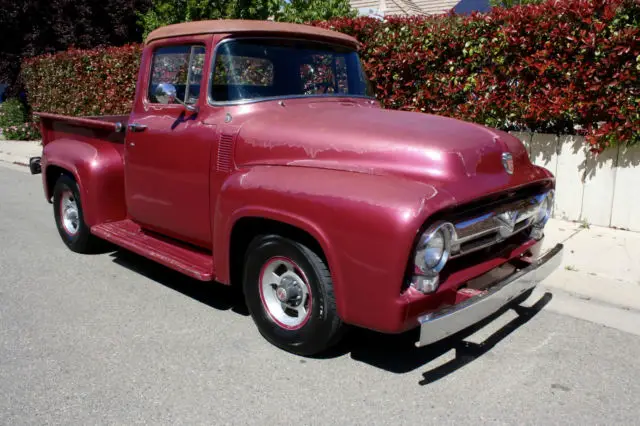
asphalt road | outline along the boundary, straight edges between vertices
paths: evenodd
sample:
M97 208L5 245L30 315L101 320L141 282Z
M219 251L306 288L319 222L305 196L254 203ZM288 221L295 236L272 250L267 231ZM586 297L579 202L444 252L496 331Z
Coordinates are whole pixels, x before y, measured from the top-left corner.
M37 424L205 424L466 424L484 422L511 424L638 424L640 393L640 337L592 323L549 312L544 306L554 296L548 293L529 308L508 311L471 334L419 350L412 347L412 335L388 336L356 330L338 350L323 359L305 359L277 350L261 338L238 297L226 287L196 282L130 253L118 251L89 257L72 253L61 243L54 225L51 206L44 201L39 177L0 166L0 425Z

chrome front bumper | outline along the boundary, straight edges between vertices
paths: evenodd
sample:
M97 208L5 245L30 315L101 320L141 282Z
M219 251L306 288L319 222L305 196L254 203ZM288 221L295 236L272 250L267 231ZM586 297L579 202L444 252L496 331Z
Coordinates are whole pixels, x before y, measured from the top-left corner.
M435 342L445 338L469 327L496 312L520 295L528 290L533 288L557 268L560 264L562 259L563 245L558 243L554 248L528 266L489 288L486 292L468 299L455 305L422 316L418 319L420 323L420 339L416 346L421 347Z

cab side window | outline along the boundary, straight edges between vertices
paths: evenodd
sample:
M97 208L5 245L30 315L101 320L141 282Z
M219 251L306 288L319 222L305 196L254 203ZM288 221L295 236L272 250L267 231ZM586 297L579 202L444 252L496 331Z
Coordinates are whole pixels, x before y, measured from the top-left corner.
M158 104L195 104L200 96L200 87L202 80L202 74L204 65L205 47L198 45L181 45L158 48L154 51L151 70L150 82L148 90L148 98L151 103ZM165 96L169 92L172 96Z

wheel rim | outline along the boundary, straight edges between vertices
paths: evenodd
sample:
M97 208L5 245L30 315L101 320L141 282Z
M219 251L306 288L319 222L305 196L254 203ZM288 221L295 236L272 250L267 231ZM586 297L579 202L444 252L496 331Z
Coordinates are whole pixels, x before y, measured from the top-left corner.
M275 257L266 262L260 272L260 294L263 305L270 317L281 327L288 330L295 330L304 326L311 316L312 306L312 293L305 274L293 260L282 257Z
M69 190L62 192L60 204L60 215L63 227L66 232L71 235L75 235L78 231L79 227L79 211L76 199L73 193Z

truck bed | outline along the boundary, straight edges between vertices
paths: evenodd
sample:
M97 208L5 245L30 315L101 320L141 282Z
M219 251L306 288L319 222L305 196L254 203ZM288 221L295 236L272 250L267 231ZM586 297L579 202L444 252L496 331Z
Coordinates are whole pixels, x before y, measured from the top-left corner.
M65 172L71 175L80 185L81 195L84 199L84 219L88 227L108 222L124 220L126 216L124 169L125 133L128 116L74 117L48 113L37 112L33 114L39 116L42 136L42 157L35 159L42 174L46 200L53 202L54 185L60 174Z
M86 141L91 140L99 140L122 144L124 143L125 131L129 117L126 115L121 115L77 117L41 112L34 112L34 114L40 118L40 124L43 141L43 147L53 140L67 137L68 138Z

